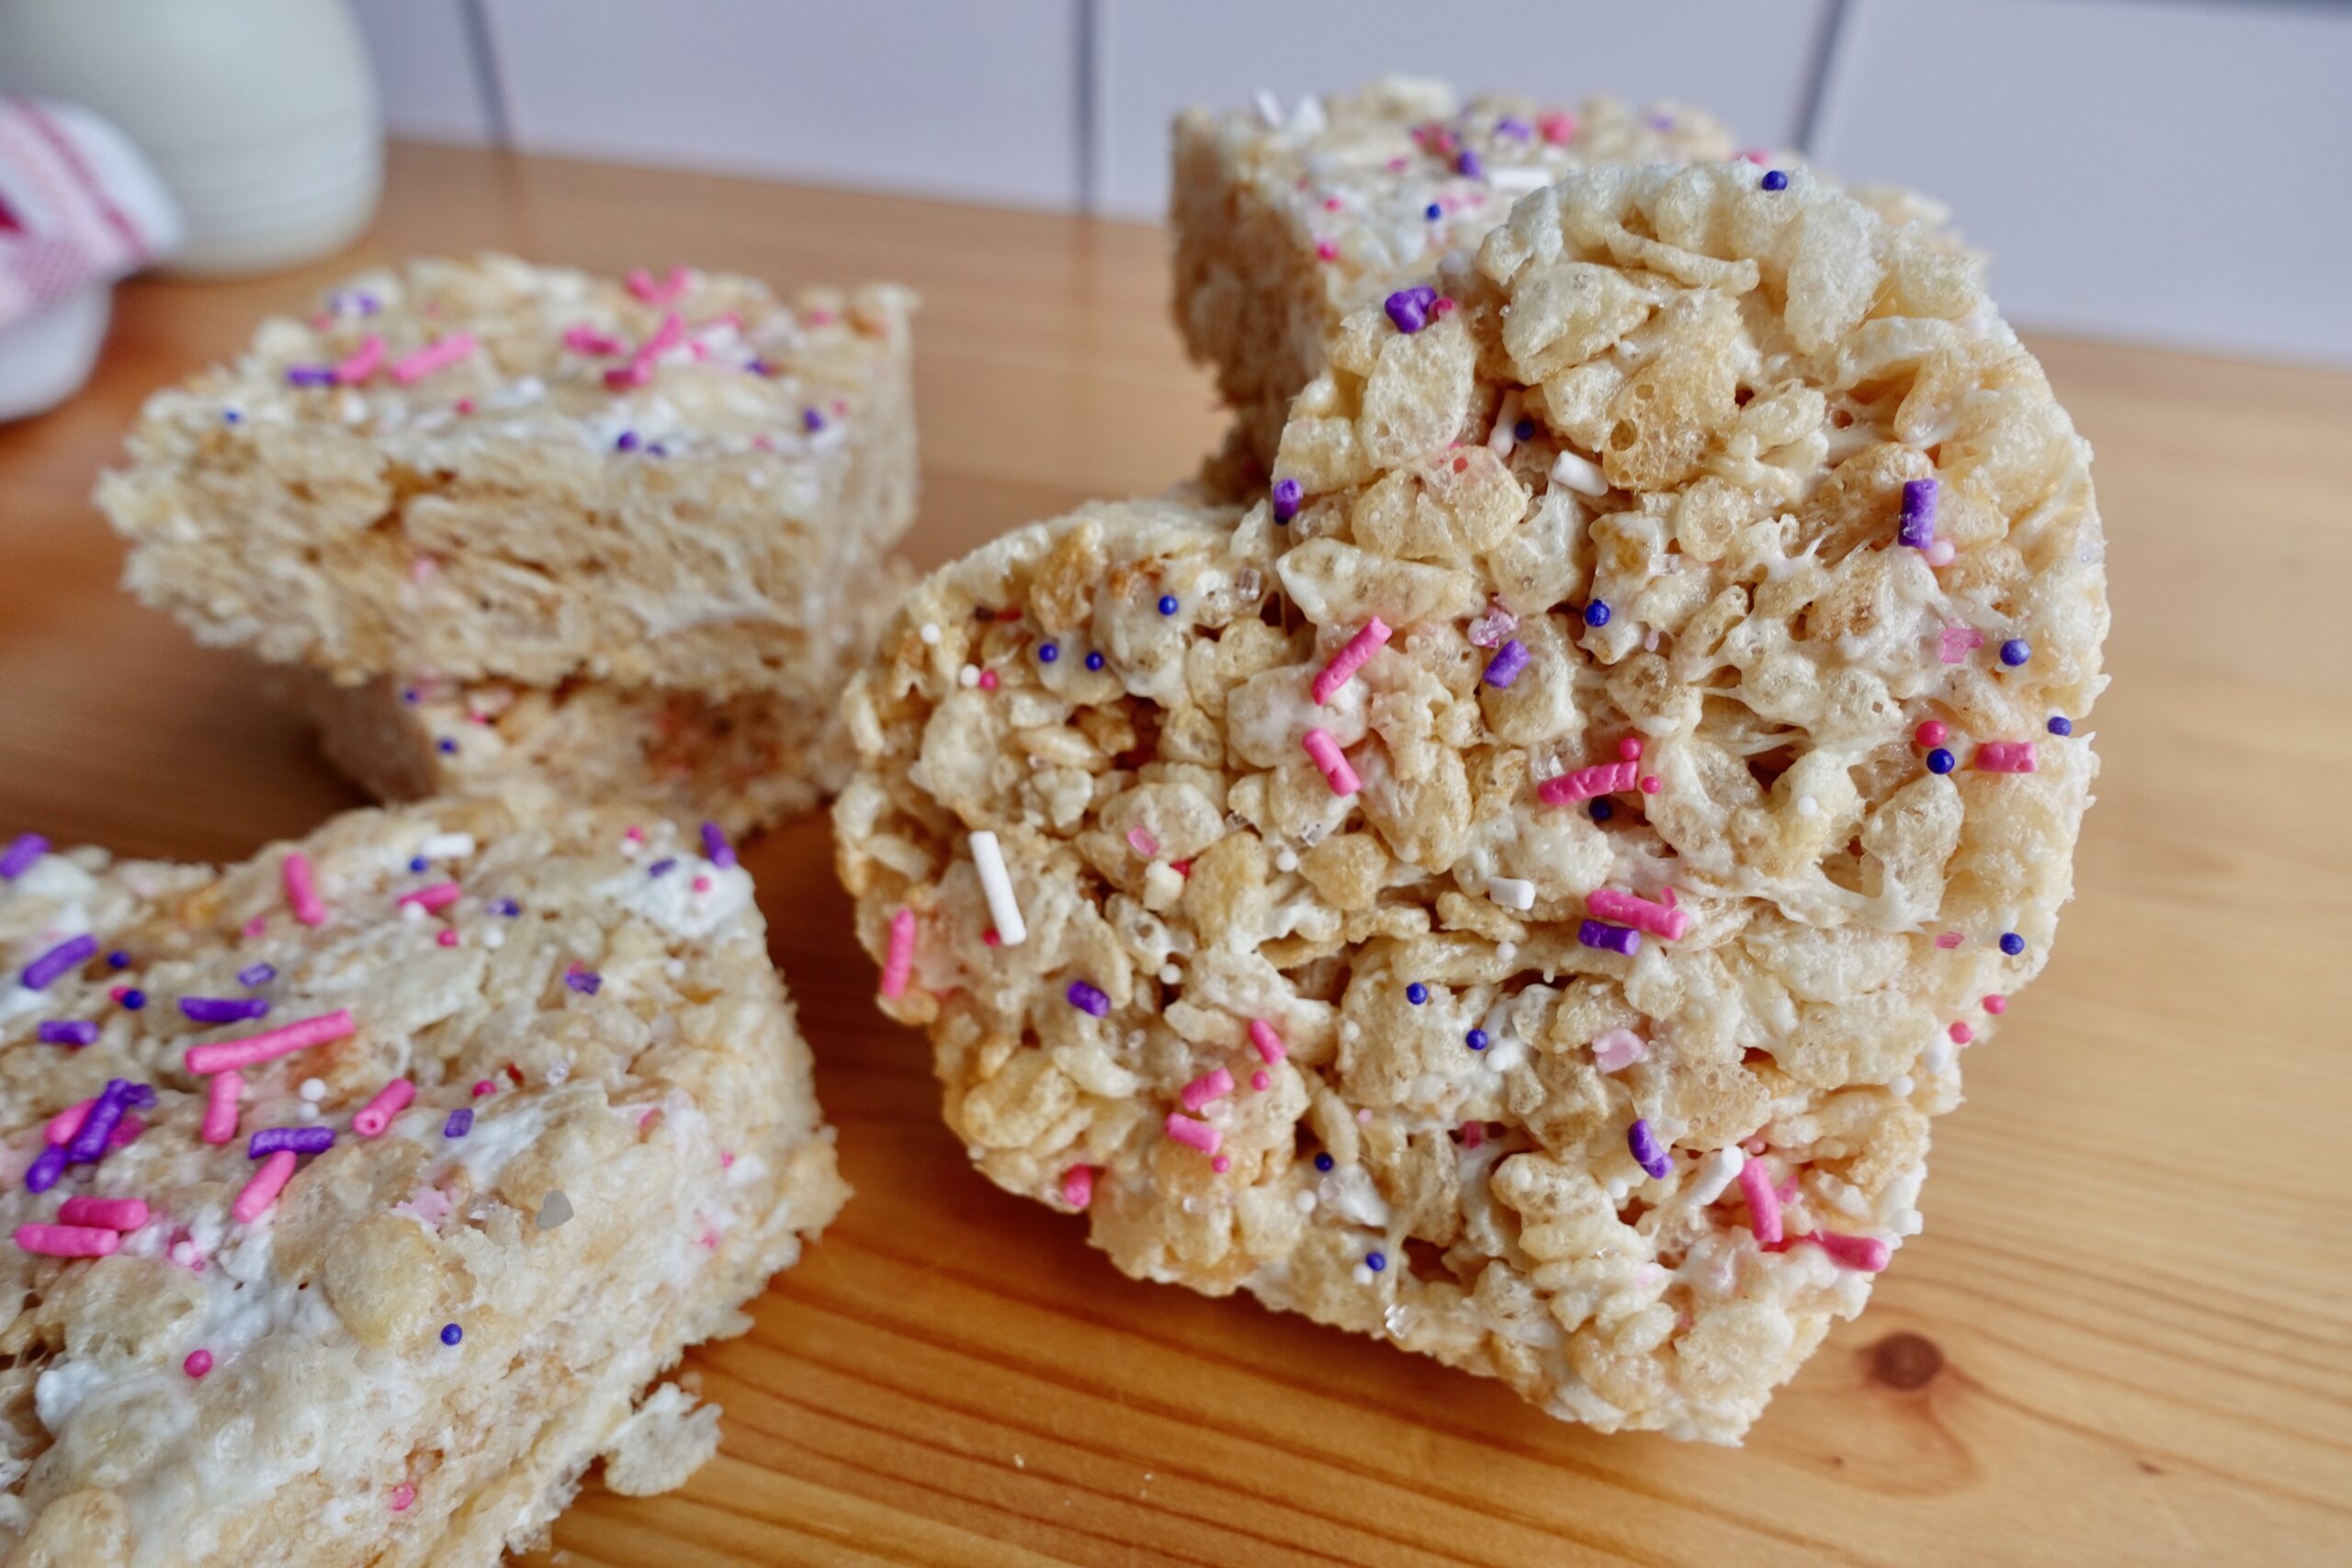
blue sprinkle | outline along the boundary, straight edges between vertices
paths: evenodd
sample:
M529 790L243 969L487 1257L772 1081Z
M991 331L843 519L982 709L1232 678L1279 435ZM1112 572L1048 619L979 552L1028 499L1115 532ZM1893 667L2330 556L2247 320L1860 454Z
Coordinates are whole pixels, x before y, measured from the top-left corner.
M108 953L106 957L106 963L110 969L119 970L128 967L130 962L130 955L124 950L115 950Z
M1588 604L1583 613L1583 618L1588 626L1595 627L1605 626L1611 617L1611 608L1605 602L1595 600Z
M436 742L436 748L442 754L454 754L458 748L454 739L445 737L440 739Z
M1037 657L1041 662L1049 664L1055 662L1059 657L1059 649L1056 643L1048 642L1041 645L1037 651Z
M422 873L427 870L429 863L424 855L418 855L411 858L408 863L408 868L411 873Z
M650 863L648 868L649 877L659 878L675 868L678 863L674 857L666 857Z
M1440 220L1442 215L1442 209L1440 204L1432 202L1425 209L1425 217L1430 220L1434 221Z
M1761 185L1764 190L1776 192L1785 189L1788 184L1788 176L1783 171L1772 170L1766 173L1762 178Z
M455 1347L462 1340L463 1331L459 1324L450 1323L440 1331L440 1340L446 1346Z
M413 705L421 700L421 694L417 688L412 686L403 688L401 693L401 700L405 704Z
M237 978L241 984L250 987L263 985L275 978L277 974L273 964L266 963L258 963L239 972Z
M663 443L656 442L650 444L646 449L649 455L657 457L667 455Z
M1385 1254L1379 1251L1374 1251L1367 1254L1364 1259L1366 1267L1375 1273L1385 1270L1387 1261Z
M147 998L144 992L135 987L124 991L120 998L120 1005L127 1010L139 1011L146 1005Z
M232 424L240 423L243 416L239 412L233 409L223 410L223 418L226 423Z
M1422 1005L1427 1001L1429 994L1427 987L1420 982L1413 982L1407 988L1407 998L1411 1005L1418 1006Z
M1328 1153L1318 1153L1314 1158L1314 1165L1318 1171L1328 1172L1334 1168L1334 1160L1332 1156Z
M1490 1043L1488 1034L1483 1029L1474 1028L1468 1032L1465 1037L1465 1043L1472 1051L1485 1051Z
M2018 956L2025 951L2026 942L2019 933L2012 931L2004 934L1999 940L1999 945L2002 952L2010 956Z
M512 898L503 898L493 903L491 907L493 912L510 918L519 916L521 911L519 904Z
M1104 665L1104 656L1099 651L1090 651L1085 658L1085 667L1091 671L1101 671Z
M1926 759L1927 765L1932 773L1944 774L1951 773L1956 765L1956 759L1950 750L1939 747L1929 751Z
M473 1120L472 1109L461 1107L452 1111L445 1122L444 1131L445 1139L458 1139L469 1134Z
M1535 423L1531 419L1522 418L1516 423L1513 433L1516 440L1523 442L1532 439L1536 430Z
M2012 668L2021 666L2030 659L2030 645L2024 638L2011 638L2003 643L1999 654L2002 663Z
M2048 720L2047 727L2050 733L2062 737L2071 736L2073 730L2073 725L2070 719L2063 716L2053 716Z
M1158 611L1164 616L1173 616L1180 607L1180 602L1175 595L1162 595L1158 602Z
M1604 797L1596 797L1589 805L1589 814L1594 822L1605 822L1613 817L1614 806L1611 801Z

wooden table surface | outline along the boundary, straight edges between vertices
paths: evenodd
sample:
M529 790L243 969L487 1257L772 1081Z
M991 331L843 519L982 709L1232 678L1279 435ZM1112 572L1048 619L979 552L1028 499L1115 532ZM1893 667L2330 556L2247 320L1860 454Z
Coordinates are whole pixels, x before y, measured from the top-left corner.
M820 819L767 837L749 852L858 1197L806 1260L757 1303L755 1330L691 1359L725 1413L723 1453L676 1495L628 1501L590 1487L555 1531L569 1563L1269 1564L2352 1563L2352 953L2351 709L2352 377L2050 340L2036 346L2093 444L2111 546L2114 685L2095 716L2105 767L2054 963L1968 1070L1970 1102L1938 1128L1925 1235L1905 1246L1864 1318L1838 1328L1737 1451L1555 1425L1497 1386L1256 1305L1126 1280L1083 1244L1080 1224L989 1187L939 1122L925 1043L876 1015ZM910 549L926 565L1090 495L1154 490L1186 469L1221 429L1205 378L1183 364L1167 318L1163 239L1156 230L453 150L396 147L384 214L360 250L322 268L254 283L130 286L96 384L58 413L0 430L0 825L142 854L237 858L356 801L232 656L209 652L114 592L119 552L85 498L145 392L238 345L264 310L299 308L358 261L488 246L606 271L685 260L792 283L888 276L916 285L925 501Z

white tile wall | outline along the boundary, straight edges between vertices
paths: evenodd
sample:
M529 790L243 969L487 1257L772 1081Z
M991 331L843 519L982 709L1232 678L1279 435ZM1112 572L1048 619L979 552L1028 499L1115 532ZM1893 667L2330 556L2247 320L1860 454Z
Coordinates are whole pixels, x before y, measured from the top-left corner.
M1102 0L1095 41L1099 206L1115 216L1158 217L1166 208L1169 121L1188 103L1243 105L1262 86L1291 101L1302 95L1351 87L1384 73L1404 71L1449 79L1466 91L1509 89L1574 100L1602 91L1637 102L1673 96L1713 110L1748 143L1790 145L1801 127L1809 77L1830 7L1827 0L1676 0L1670 5L1625 4L1621 0L1460 0L1440 5L1410 0Z
M483 97L484 80L468 39L463 0L353 0L379 78L389 130L395 135L428 140L480 141L491 140L494 127Z
M2044 329L2352 364L2352 296L2344 264L2352 238L2352 10L2322 5L2120 3L2115 0L1975 0L1963 13L1896 0L1854 0L1834 54L1814 151L1821 162L1849 177L1901 180L1950 200L1963 231L1993 253L1992 289L2012 321Z
M1261 85L1293 98L1400 69L1555 96L1681 96L1712 108L1754 143L1790 145L1810 126L1815 158L1849 177L1905 182L1951 200L1965 232L1995 254L1994 289L2013 321L2035 328L2352 365L2352 294L2341 280L2352 234L2352 6L2263 0L1972 0L1963 7L1891 0L353 0L372 44L394 133L483 141L497 134L484 84L494 82L513 141L528 149L1146 218L1164 207L1167 122L1188 101L1243 103ZM476 62L468 8L481 8L491 59Z
M491 29L514 139L524 148L659 164L682 164L1022 205L1071 207L1080 204L1077 0L488 0Z

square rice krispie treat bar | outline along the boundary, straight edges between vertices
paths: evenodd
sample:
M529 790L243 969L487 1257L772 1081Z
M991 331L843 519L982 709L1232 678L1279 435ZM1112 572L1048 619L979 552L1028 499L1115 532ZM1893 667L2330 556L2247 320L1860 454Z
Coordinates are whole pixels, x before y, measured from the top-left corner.
M0 1371L0 1551L12 1562L121 1568L148 1563L487 1564L538 1538L598 1456L617 1490L657 1491L679 1483L715 1447L717 1414L653 1382L694 1342L749 1326L741 1307L834 1215L846 1195L748 877L720 837L688 843L672 825L523 798L353 813L227 872L54 850L28 834L0 852L0 1153L6 1365Z
M1563 1419L1735 1441L1917 1228L1931 1118L1960 1103L1962 1054L1987 1037L2047 958L2097 766L2085 716L2104 684L2105 546L2084 443L1962 255L1918 224L1893 224L1815 175L1736 163L1586 170L1521 200L1467 265L1345 317L1282 434L1272 497L1240 513L1159 502L1103 506L1013 533L919 585L847 700L861 770L834 806L841 868L890 1015L929 1028L949 1122L999 1185L1072 1211L1128 1274L1258 1298L1493 1377Z
M800 738L835 704L846 658L862 649L882 554L911 520L916 478L907 292L887 286L778 299L756 281L686 271L615 282L492 255L469 262L428 260L353 280L308 320L268 320L244 355L152 398L130 436L130 467L105 478L96 499L130 545L125 586L212 642L234 644L345 686L491 683L469 711L497 705L517 685L559 697L590 682L605 690L579 711L630 728L582 739L573 774L676 747L666 719L682 699L718 723L730 703L774 705L759 725L788 739L780 758L822 753ZM500 783L531 747L484 751L435 784ZM721 789L697 800L698 813L748 827L770 807ZM735 771L731 760L694 758L689 771L716 782ZM624 797L660 800L668 782L650 774Z

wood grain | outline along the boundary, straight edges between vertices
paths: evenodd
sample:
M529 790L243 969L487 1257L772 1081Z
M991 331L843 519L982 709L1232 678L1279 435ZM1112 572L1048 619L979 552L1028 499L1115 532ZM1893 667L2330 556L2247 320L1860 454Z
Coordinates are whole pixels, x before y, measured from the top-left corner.
M1492 1386L1289 1316L1124 1280L1084 1247L1078 1225L989 1188L939 1124L923 1043L875 1015L820 821L770 836L748 854L819 1060L820 1086L860 1197L807 1260L757 1304L754 1332L692 1359L726 1416L724 1454L675 1495L628 1501L590 1488L555 1532L571 1564L2231 1563L2352 1562L2352 1207L2342 1190L2352 1089L2352 842L2341 802L2352 768L2352 617L2339 599L2352 574L2352 378L2047 341L2050 373L2094 444L2112 546L2115 685L2097 714L2104 773L2056 962L1970 1069L1971 1103L1939 1128L1926 1235L1905 1247L1865 1318L1839 1329L1737 1452L1557 1427ZM928 564L1090 494L1153 490L1184 471L1219 432L1217 411L1166 326L1163 238L1154 230L414 146L395 150L387 210L359 254L310 273L243 285L130 287L96 385L61 412L0 432L0 826L178 857L237 857L355 801L231 655L203 651L113 592L119 554L85 497L146 390L238 345L263 310L296 307L363 256L492 247L608 270L684 258L793 282L888 276L917 285L927 493L912 551Z

